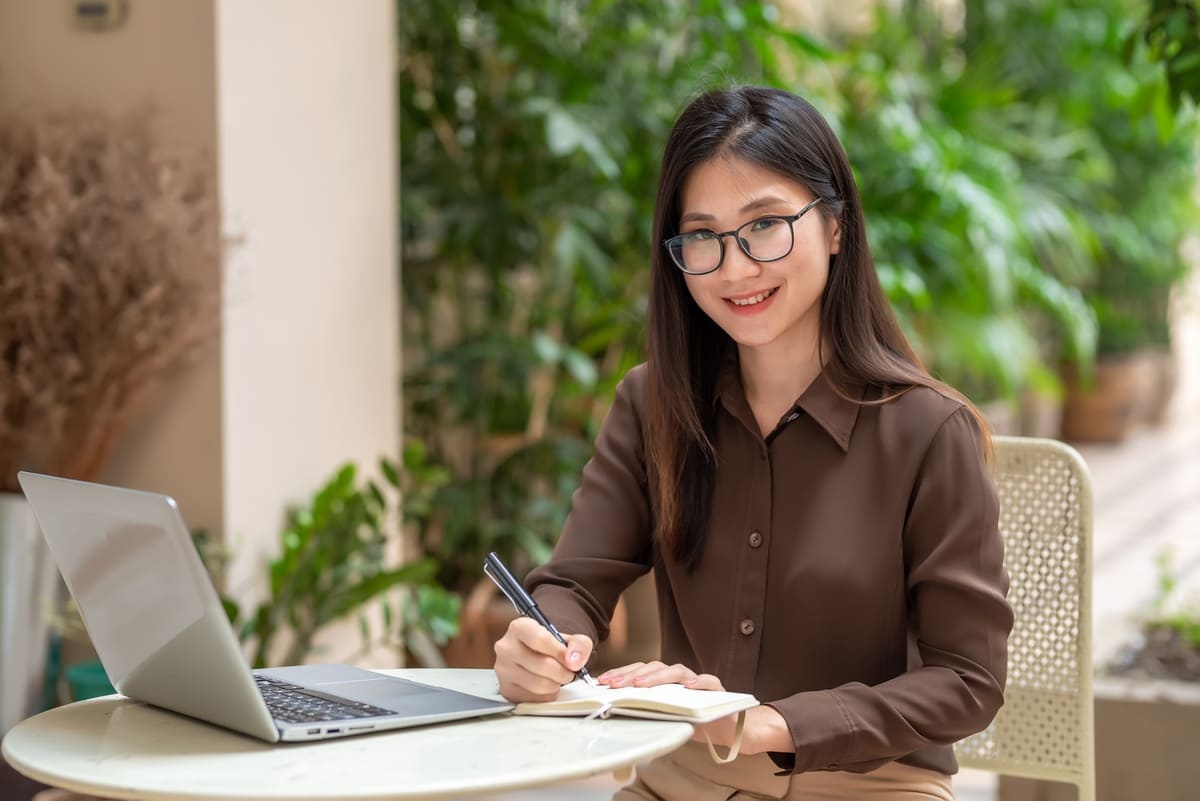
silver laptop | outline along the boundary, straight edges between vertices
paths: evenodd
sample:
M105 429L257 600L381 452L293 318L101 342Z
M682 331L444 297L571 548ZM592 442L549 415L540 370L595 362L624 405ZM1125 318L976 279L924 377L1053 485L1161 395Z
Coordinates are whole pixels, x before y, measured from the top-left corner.
M17 475L110 680L118 691L135 699L271 742L315 740L475 717L508 711L513 705L342 665L307 665L250 671L174 500L164 495L22 472Z

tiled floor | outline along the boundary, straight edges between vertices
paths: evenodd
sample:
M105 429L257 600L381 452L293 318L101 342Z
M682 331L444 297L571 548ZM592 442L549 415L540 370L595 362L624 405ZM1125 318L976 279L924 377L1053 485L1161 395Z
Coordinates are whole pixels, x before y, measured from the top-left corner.
M1133 632L1137 615L1154 597L1157 578L1154 557L1166 547L1174 551L1173 565L1185 596L1200 602L1200 471L1200 279L1184 302L1177 329L1180 381L1166 426L1140 430L1120 445L1077 445L1091 469L1095 498L1095 541L1093 613L1095 653L1098 664L1108 659ZM545 788L487 796L471 801L606 801L620 784L607 775ZM988 773L964 770L954 778L955 791L959 801L994 801L995 777Z

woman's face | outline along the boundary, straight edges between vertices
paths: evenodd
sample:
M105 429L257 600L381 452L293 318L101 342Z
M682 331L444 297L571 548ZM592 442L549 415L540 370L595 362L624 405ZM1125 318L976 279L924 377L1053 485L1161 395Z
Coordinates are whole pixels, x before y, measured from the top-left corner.
M820 299L826 284L830 255L838 252L841 237L836 222L827 222L819 203L792 224L795 243L789 255L775 262L758 262L748 257L732 236L724 237L724 259L717 271L702 275L685 274L685 282L696 303L742 348L778 349L805 356L814 352L819 330ZM730 231L765 216L792 216L815 198L807 188L791 179L736 157L719 157L697 165L682 185L680 234L707 229L716 232Z

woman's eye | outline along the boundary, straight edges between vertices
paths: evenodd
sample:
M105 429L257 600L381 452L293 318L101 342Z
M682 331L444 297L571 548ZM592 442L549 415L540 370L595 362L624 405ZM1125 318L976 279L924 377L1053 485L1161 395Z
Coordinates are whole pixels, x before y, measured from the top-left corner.
M691 243L706 241L710 240L716 237L716 233L706 230L698 230L700 231L689 232L681 234L681 236L686 242Z
M782 223L780 219L776 217L767 217L753 221L750 225L750 230L753 232L759 232L767 230Z

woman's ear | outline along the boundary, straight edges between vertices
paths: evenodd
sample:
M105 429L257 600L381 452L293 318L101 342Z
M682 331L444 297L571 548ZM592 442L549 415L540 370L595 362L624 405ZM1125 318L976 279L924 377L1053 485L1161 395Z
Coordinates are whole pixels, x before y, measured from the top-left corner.
M841 228L840 219L835 219L830 222L830 228L829 235L830 239L829 250L831 255L840 253L841 235Z

